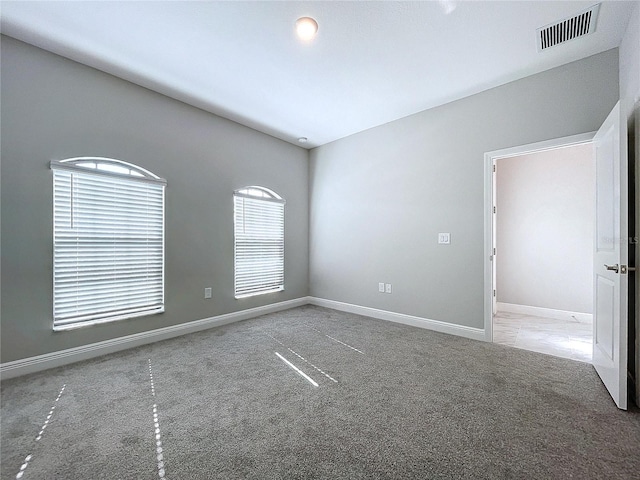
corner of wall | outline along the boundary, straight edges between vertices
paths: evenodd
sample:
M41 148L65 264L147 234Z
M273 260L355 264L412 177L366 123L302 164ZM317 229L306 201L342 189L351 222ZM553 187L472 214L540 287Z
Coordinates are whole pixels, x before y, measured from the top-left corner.
M619 47L619 82L620 98L626 101L628 112L628 118L630 118L633 112L633 106L640 101L640 50L637 45L640 45L640 3L637 3L631 16L625 32Z

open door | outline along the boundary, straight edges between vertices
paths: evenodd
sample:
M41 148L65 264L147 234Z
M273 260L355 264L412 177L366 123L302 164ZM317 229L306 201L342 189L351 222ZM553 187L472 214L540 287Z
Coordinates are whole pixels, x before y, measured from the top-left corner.
M593 139L596 179L594 261L593 355L592 363L617 406L621 409L627 409L627 337L628 325L627 321L628 283L627 279L628 261L628 194L626 121L621 116L620 101L618 102Z

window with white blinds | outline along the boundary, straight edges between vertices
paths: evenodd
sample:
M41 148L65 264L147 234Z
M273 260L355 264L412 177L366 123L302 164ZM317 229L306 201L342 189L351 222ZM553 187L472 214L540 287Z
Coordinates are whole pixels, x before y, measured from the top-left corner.
M239 298L284 290L284 211L285 201L273 191L262 187L247 187L234 192L235 250L235 297Z
M164 193L166 182L144 169L119 160L85 157L51 162L54 184L54 259L53 298L54 331L151 314L164 311Z

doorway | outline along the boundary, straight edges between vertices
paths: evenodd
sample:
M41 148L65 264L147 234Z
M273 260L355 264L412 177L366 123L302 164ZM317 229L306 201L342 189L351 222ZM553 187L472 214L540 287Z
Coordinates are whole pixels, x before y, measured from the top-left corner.
M494 163L498 159L557 148L588 143L593 144L593 155L596 193L593 205L594 224L593 251L593 332L592 365L619 409L627 410L628 379L637 379L637 373L629 366L628 353L634 349L628 347L630 327L633 317L629 312L629 276L635 269L629 262L629 211L633 211L628 204L634 199L629 193L628 143L626 110L619 100L596 132L485 153L485 190L484 203L485 239L484 243L485 301L485 341L493 342L493 316L497 306L497 301L494 283L495 274L494 247L493 240L495 236L494 207L495 186Z
M491 243L492 299L490 310L489 341L509 346L591 363L593 327L592 323L593 301L593 204L595 199L592 139L594 134L587 134L488 154L486 159L491 172L491 200L494 207L491 213Z

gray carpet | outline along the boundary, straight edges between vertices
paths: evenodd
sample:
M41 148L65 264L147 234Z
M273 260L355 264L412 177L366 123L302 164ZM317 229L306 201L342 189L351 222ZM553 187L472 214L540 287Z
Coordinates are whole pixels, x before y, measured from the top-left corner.
M22 471L22 479L480 479L640 479L640 411L619 412L589 364L466 339L311 306L307 306L4 382L1 400L1 479L13 479ZM317 388L275 355L276 351L318 383Z

